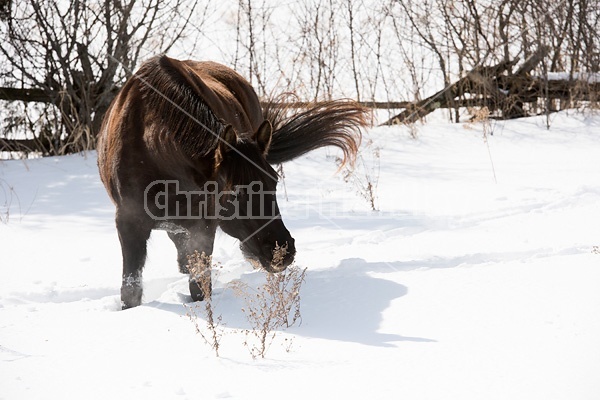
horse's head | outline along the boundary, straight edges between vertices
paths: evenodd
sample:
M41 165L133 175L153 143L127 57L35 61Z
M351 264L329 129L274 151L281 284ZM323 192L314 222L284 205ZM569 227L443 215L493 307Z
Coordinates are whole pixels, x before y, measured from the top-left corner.
M239 137L230 125L225 128L215 154L217 175L223 189L219 195L220 217L220 226L223 231L241 241L240 246L245 257L270 272L278 272L284 270L293 260L295 253L294 240L282 221L276 198L276 191L278 175L265 159L271 139L272 129L270 122L265 121L251 137Z

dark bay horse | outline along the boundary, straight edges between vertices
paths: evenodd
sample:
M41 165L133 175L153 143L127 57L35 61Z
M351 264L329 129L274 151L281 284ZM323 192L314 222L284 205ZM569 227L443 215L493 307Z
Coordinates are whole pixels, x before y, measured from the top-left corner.
M188 274L188 256L196 251L211 256L217 227L241 241L242 254L270 272L282 271L292 262L296 251L294 240L282 222L275 196L278 177L271 165L288 161L319 147L331 145L341 148L344 154L344 161L354 159L359 144L361 127L366 125L366 110L353 101L333 101L318 104L292 116L280 108L262 108L256 93L248 82L233 70L213 62L179 61L162 55L146 61L127 82L112 103L104 119L98 142L98 164L101 178L110 197L116 206L116 225L122 249L123 263L121 297L123 309L140 305L142 298L142 272L146 256L146 244L152 229L165 229L177 248L179 270ZM190 276L190 292L194 301L204 299L204 294ZM277 266L273 262L274 250L283 247L285 251Z

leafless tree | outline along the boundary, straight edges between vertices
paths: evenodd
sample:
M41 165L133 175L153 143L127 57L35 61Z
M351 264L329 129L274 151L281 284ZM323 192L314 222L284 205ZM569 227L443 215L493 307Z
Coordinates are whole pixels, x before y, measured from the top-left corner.
M235 22L236 37L235 50L232 64L233 68L245 74L250 83L255 85L258 90L259 95L265 96L268 92L266 80L271 70L272 58L270 52L277 48L277 39L273 37L269 24L273 8L267 0L238 0Z
M527 102L521 115L581 105L577 99L591 100L597 91L585 86L587 74L600 72L600 2L589 0L310 0L287 2L263 0L177 0L166 2L158 0L104 0L99 2L28 0L0 0L0 102L4 120L0 122L0 148L35 148L47 154L57 154L91 148L103 114L118 88L145 57L188 45L187 57L199 59L207 57L231 65L248 78L265 101L281 92L292 92L300 102L349 97L371 104L390 102L401 108L412 101L416 104L441 91L447 97L440 104L451 109L450 118L457 121L465 114L465 103L473 104L472 98L454 98L452 93L473 93L475 89L444 91L476 70L486 72L485 67L504 65L501 74L511 75L513 66L529 77L551 77L551 72L565 72L576 84L568 84L556 99ZM482 91L508 91L507 87L479 85ZM18 140L9 132L29 131L28 140ZM542 58L523 67L522 63L541 54ZM207 40L181 40L187 34ZM19 102L2 103L3 99Z
M93 148L102 117L119 87L143 58L149 55L168 51L185 33L191 18L195 16L196 1L179 0L172 2L153 0L138 2L134 0L107 0L100 2L88 2L81 0L72 0L65 2L37 0L10 3L9 17L1 20L0 27L0 40L4 41L0 49L0 70L5 88L0 91L0 98L8 100L43 101L54 105L47 110L57 115L50 116L45 112L28 118L52 120L59 129L38 130L33 141L23 143L47 154L60 154ZM4 144L11 143L5 139Z

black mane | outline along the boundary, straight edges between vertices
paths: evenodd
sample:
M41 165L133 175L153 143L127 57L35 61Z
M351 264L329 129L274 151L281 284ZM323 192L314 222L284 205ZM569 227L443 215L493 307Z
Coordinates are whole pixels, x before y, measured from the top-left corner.
M171 63L167 56L157 56L144 63L131 79L139 80L139 89L148 109L152 111L160 122L160 138L176 144L184 153L193 158L205 156L213 153L224 130L225 124L219 119L200 95Z

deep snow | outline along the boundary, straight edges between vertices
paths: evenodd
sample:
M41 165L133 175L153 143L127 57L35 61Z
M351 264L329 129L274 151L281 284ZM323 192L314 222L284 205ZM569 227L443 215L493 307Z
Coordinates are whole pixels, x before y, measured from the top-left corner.
M243 343L248 325L241 310L243 303L228 286L236 278L255 287L265 278L243 260L236 241L220 233L214 256L222 265L212 300L225 325L220 358L205 344L186 315L187 281L177 272L175 248L162 231L152 234L144 277L145 301L139 308L119 312L120 249L113 221L114 210L97 176L95 153L37 160L0 162L0 215L9 222L0 225L0 399L85 398L194 399L225 398L250 399L298 398L513 399L600 399L600 256L593 248L600 245L600 115L554 114L548 131L543 117L492 123L493 136L483 139L482 126L434 121L419 127L417 139L411 139L406 128L373 128L364 137L363 160L348 183L336 171L334 150L324 148L285 166L285 188L279 184L279 203L284 221L297 241L297 266L309 268L302 292L302 324L278 334L264 359L253 360ZM358 193L367 173L377 185L376 213Z

